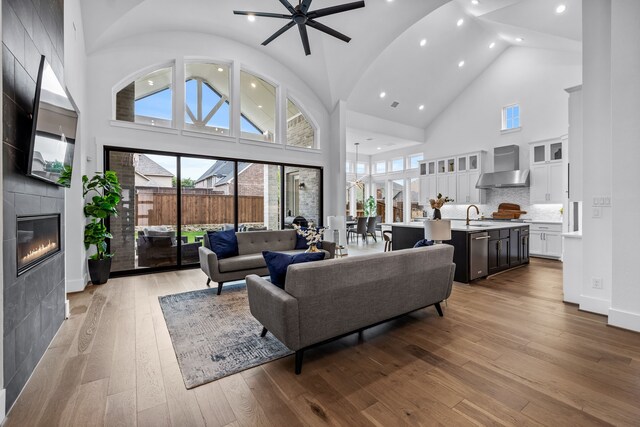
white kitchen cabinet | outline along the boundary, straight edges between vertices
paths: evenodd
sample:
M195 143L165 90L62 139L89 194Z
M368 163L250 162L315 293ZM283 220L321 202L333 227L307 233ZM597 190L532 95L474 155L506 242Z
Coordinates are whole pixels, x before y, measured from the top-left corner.
M531 204L559 204L563 203L565 195L563 178L566 162L562 162L566 144L560 139L554 139L531 144L530 157L530 200Z
M553 223L544 223L536 224L534 223L530 225L530 236L529 240L530 246L530 255L533 256L560 259L562 256L563 249L562 244L562 225Z
M480 172L476 172L458 173L457 178L457 196L456 203L460 204L464 204L468 203L473 204L477 204L484 203L484 191L475 187L476 184L480 176Z
M420 185L420 204L426 203L431 198L435 199L437 195L437 183L435 175L429 175L425 176L421 176Z
M457 174L442 174L437 176L437 193L441 193L443 197L448 197L457 201Z

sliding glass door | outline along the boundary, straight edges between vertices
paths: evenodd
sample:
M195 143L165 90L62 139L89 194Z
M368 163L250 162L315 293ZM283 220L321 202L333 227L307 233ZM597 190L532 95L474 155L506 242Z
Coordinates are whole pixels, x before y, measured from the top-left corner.
M123 198L118 207L119 216L108 219L108 226L113 236L108 245L113 254L112 272L123 274L141 270L164 270L197 265L199 261L198 249L202 246L206 232L232 229L238 231L278 230L291 227L286 216L302 216L312 225L322 225L322 170L318 168L279 164L247 162L242 160L201 157L105 147L105 169L116 171L123 189Z

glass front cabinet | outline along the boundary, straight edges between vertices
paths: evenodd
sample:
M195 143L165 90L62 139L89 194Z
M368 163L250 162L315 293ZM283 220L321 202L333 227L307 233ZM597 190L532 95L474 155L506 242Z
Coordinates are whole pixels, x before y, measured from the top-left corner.
M420 175L424 177L421 181L421 197L433 198L439 193L454 199L454 204L484 203L485 190L474 188L482 171L482 161L487 152L478 152L445 157L434 160L425 160L420 163Z

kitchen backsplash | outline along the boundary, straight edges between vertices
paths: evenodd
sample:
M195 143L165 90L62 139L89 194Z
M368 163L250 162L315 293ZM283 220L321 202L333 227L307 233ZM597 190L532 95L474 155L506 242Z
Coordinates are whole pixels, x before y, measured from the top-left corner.
M521 218L543 221L562 221L562 216L560 212L562 204L542 204L530 205L530 191L529 187L520 187L518 188L508 188L492 189L486 190L486 203L477 205L481 212L485 217L489 217L497 210L500 203L514 203L520 205L522 211L528 211ZM447 204L441 210L443 218L465 218L468 204L461 205ZM475 211L471 211L470 217L476 218ZM427 211L430 217L432 215L432 211L429 207Z

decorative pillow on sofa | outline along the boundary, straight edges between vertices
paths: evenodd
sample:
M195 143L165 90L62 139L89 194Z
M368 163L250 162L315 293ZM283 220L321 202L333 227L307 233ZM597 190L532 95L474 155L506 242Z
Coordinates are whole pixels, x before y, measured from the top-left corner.
M303 253L292 255L277 252L263 251L262 254L264 258L270 274L271 283L283 289L285 284L287 269L289 265L308 262L323 260L325 256L324 252Z
M217 255L218 259L223 259L239 255L237 238L234 230L224 230L226 231L207 232L211 251L212 250Z
M434 241L432 240L422 239L415 243L414 248L422 247L426 246L430 246L434 245Z

